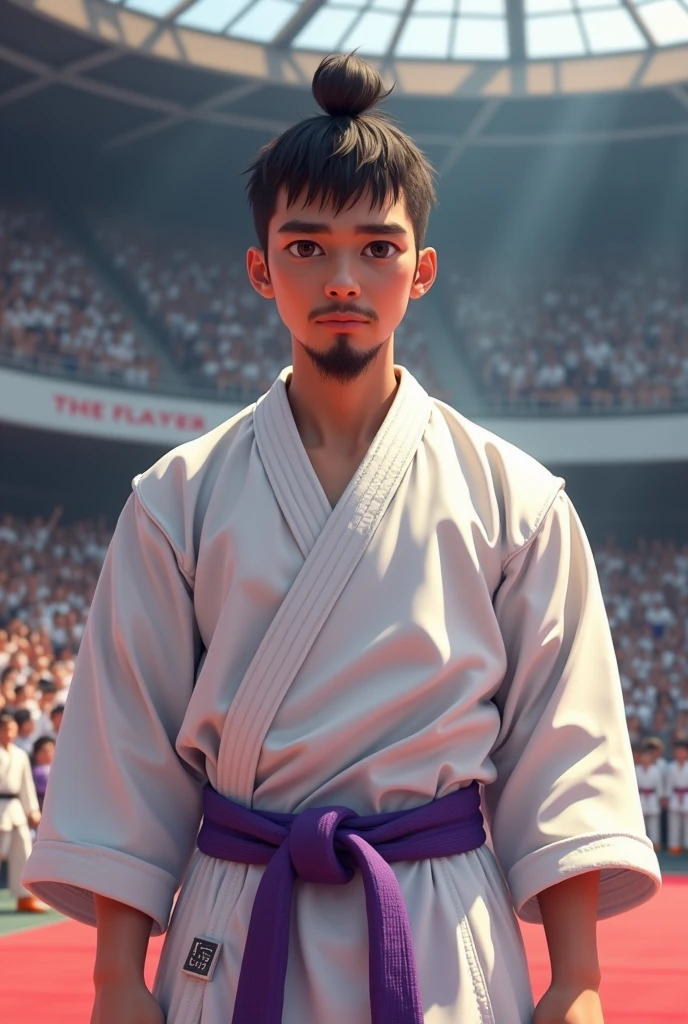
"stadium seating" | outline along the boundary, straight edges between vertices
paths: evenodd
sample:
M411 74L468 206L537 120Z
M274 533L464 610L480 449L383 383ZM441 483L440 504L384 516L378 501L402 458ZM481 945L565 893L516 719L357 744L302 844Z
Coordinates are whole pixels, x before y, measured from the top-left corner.
M5 364L133 387L148 387L156 383L158 364L144 348L118 303L95 277L82 253L67 241L47 212L35 205L13 203L0 206L0 357Z
M29 522L7 514L0 519L0 672L3 676L0 705L14 706L14 687L20 679L29 683L31 698L41 678L52 675L58 682L54 700L58 702L65 698L89 607L110 537L104 522L85 522L60 526L58 509L49 522L37 516ZM595 555L618 657L630 733L633 740L649 734L661 737L670 752L672 735L688 733L688 546L656 541L639 543L634 549L623 548L611 542L597 548Z
M498 409L519 408L523 410L575 412L588 409L600 412L623 412L666 408L688 402L688 272L672 258L656 254L643 258L591 258L585 268L559 273L547 280L527 276L489 283L455 268L448 277L449 288L445 297L458 341L469 360L491 406Z

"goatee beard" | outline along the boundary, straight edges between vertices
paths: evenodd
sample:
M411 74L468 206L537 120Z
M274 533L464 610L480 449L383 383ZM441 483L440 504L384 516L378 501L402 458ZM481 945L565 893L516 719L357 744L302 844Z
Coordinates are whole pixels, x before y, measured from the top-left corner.
M345 333L335 334L335 342L330 349L320 352L311 348L302 342L300 343L314 365L321 379L328 381L334 381L341 384L348 383L362 376L374 361L382 347L383 343L365 351L358 351L349 344L349 334Z

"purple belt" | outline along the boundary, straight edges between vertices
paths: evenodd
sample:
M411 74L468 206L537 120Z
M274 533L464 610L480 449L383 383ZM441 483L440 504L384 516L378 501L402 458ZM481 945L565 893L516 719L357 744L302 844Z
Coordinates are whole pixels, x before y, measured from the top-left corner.
M255 895L239 978L232 1024L281 1024L288 954L292 888L296 876L307 882L335 885L347 884L359 868L363 880L368 920L370 1001L372 1024L424 1024L408 915L399 885L388 863L449 856L477 849L485 842L478 783L473 781L470 785L412 810L363 816L341 805L309 808L299 814L259 811L243 807L206 785L203 798L204 820L197 839L198 848L209 856L238 863L267 865Z

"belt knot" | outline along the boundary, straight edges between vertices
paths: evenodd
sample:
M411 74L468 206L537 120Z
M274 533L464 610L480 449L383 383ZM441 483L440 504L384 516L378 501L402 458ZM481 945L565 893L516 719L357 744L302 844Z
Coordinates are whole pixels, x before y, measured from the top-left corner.
M355 812L349 808L341 806L313 807L303 811L292 821L289 836L289 844L291 860L298 877L307 882L334 885L342 885L348 883L354 875L350 857L337 841L337 831L341 823L348 818L355 817Z

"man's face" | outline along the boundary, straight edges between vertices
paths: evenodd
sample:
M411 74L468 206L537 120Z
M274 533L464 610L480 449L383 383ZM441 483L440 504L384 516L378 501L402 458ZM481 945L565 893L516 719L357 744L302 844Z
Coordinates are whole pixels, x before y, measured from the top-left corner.
M436 275L436 254L430 247L421 251L417 259L413 228L402 197L396 204L389 200L380 208L370 208L370 198L365 195L351 207L336 214L330 204L320 210L319 199L307 206L301 198L288 208L285 189L280 191L275 213L269 225L267 265L263 252L252 247L246 259L251 284L266 298L274 298L281 318L323 376L344 382L356 378L369 365L402 320L410 298L417 298L430 288Z
M37 752L35 758L35 763L38 765L49 765L53 763L55 747L54 741L49 743L45 743Z
M0 690L7 701L14 701L15 697L15 687L18 680L18 673L14 672L9 672L0 686Z
M6 746L15 740L18 732L18 728L17 723L13 720L0 723L0 745Z

